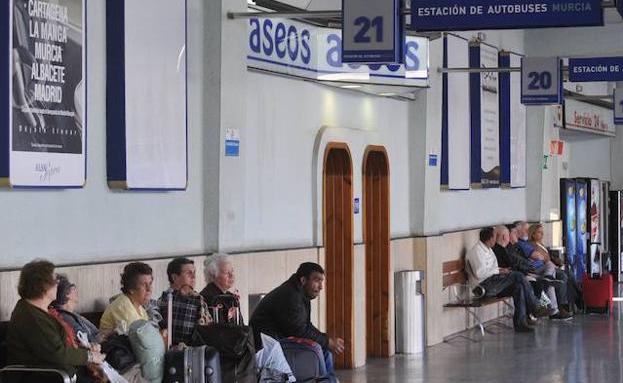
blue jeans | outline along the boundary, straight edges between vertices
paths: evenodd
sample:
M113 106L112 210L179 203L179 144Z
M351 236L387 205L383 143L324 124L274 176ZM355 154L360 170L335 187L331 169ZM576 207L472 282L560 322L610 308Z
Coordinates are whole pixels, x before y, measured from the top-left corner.
M331 383L333 383L337 382L337 379L335 375L333 360L333 355L331 351L327 350L323 350L324 359L326 371L326 375Z

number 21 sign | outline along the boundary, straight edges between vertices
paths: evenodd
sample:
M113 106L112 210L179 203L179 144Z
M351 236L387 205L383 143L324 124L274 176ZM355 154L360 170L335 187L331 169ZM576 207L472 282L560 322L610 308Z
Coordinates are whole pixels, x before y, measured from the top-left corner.
M343 0L342 6L343 14L342 18L343 30L343 62L372 63L401 63L403 59L402 49L404 42L404 18L401 14L401 8L402 0Z
M527 105L544 105L561 104L563 99L562 81L561 72L561 61L558 57L550 58L527 57L522 59L521 68L521 103Z

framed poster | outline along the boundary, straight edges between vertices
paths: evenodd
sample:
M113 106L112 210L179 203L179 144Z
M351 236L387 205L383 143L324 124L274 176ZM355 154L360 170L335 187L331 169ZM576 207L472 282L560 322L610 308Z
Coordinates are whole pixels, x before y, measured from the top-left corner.
M0 11L0 34L3 38L0 44L0 70L4 75L0 77L0 103L3 107L0 113L1 126L0 179L3 186L24 187L82 187L86 179L86 107L85 0L57 0L53 2L20 0L5 0Z
M587 232L589 223L587 215L588 191L588 186L585 179L576 179L576 223L577 221L576 232L577 237L576 246L576 254L577 258L576 267L576 278L581 279L586 270L589 237Z
M107 176L109 187L133 190L185 190L187 183L187 82L186 57L186 0L119 0L106 2L107 42Z
M576 216L576 200L575 181L572 179L561 179L562 208L564 231L563 229L564 242L566 250L566 255L567 261L573 273L577 277L576 268L577 270L577 247L576 243L577 239Z

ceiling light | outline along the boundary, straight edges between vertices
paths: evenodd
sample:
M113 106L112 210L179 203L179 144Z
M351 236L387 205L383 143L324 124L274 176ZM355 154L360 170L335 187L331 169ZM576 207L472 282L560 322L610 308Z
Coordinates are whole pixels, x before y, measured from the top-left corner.
M339 87L346 89L357 89L363 87L360 85L356 85L352 84L354 85L342 85Z
M382 92L377 95L385 97L390 97L397 96L397 93L389 92Z

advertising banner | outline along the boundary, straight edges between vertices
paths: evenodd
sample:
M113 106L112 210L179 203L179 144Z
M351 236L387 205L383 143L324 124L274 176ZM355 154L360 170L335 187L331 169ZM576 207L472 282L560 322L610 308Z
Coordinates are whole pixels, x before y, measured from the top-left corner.
M342 22L343 49L342 54L343 62L378 63L401 63L403 59L402 49L404 42L404 18L401 14L401 0L378 1L360 0L342 0L343 15Z
M500 107L499 100L499 72L484 72L480 74L481 78L480 94L481 102L481 141L480 145L481 155L481 182L483 188L494 188L500 186L500 128L499 111ZM487 45L481 44L480 49L480 66L483 68L494 68L498 66L498 50Z
M572 99L566 99L564 108L565 116L565 129L575 130L598 134L612 137L616 135L616 131L614 123L613 111L607 108Z
M568 63L569 77L569 82L598 82L623 81L623 56L618 57L579 58L570 58Z
M4 185L29 187L82 187L86 179L86 146L85 59L84 8L83 1L72 0L40 1L6 0L0 11L3 27L0 48L5 52L1 55L10 59L1 66L9 66L0 79L0 90L4 95L2 105L9 108L1 111L3 148L9 151L0 156L0 175Z
M188 168L187 163L187 137L186 0L123 0L125 1L106 1L107 12L106 16L107 28L106 40L107 56L107 110L106 121L107 178L109 187L133 190L184 190L187 185ZM145 10L149 10L149 17L146 17Z
M578 0L574 1L562 0L411 0L411 26L414 30L422 32L431 31L444 31L498 29L523 29L549 27L601 26L604 22L601 0Z

